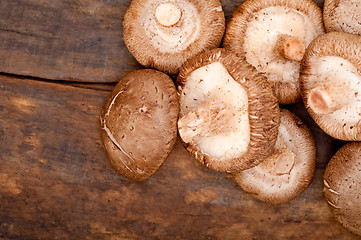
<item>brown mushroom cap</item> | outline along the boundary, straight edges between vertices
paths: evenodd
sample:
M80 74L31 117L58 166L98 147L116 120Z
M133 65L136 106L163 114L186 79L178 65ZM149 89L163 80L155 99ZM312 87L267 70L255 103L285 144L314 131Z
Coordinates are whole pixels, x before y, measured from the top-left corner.
M253 67L233 53L220 49L215 49L199 55L191 59L184 64L177 79L178 91L180 98L180 118L178 122L179 134L186 148L195 158L208 167L214 170L226 172L238 171L252 167L260 163L272 152L277 136L279 121L279 109L276 98L273 96L271 88L265 77L257 72Z
M133 0L130 5L124 17L123 26L123 36L125 44L131 53L139 63L146 67L160 70L170 74L177 74L183 63L188 59L206 50L215 48L219 46L225 29L225 19L221 4L219 0L172 0L168 1L162 0Z
M275 147L275 151L268 158L258 165L250 169L233 174L236 181L245 191L251 194L256 198L263 201L274 204L280 204L290 201L302 193L310 184L314 174L317 156L315 143L312 135L310 131L300 119L287 110L281 110L281 119L278 138Z
M324 193L332 213L341 224L347 229L356 234L361 236L361 142L351 142L341 147L331 159L326 168L324 176Z
M325 0L323 10L323 16L325 27L327 32L331 32L335 31L344 32L361 35L361 4L359 0Z
M100 115L102 141L111 163L117 172L128 178L134 180L145 180L155 173L167 158L175 142L177 135L177 121L179 109L179 104L175 86L171 79L165 74L155 70L147 70L143 69L132 72L123 77L115 87L111 95L107 101Z
M247 0L236 9L227 25L223 46L226 48L246 56L246 60L258 70L266 75L272 86L274 93L280 104L288 104L296 102L300 100L299 82L298 84L300 61L303 56L305 49L312 40L320 34L324 33L324 29L322 19L322 10L311 0Z
M313 41L306 50L301 69L300 82L303 100L307 110L311 116L324 132L335 138L347 141L361 141L361 40L361 36L340 32L333 32L320 36Z

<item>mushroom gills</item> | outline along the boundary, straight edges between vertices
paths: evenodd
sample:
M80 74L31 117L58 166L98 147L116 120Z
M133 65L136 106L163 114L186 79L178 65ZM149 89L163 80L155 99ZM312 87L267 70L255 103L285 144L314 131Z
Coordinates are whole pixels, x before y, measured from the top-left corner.
M315 58L311 60L315 66L313 72L314 79L308 83L312 89L310 91L307 99L309 107L317 114L328 114L339 120L346 120L354 124L359 121L361 112L361 74L353 64L343 58L334 56L327 56L317 59Z
M215 62L197 69L192 72L188 78L181 94L181 117L178 122L178 127L180 135L183 141L187 143L191 142L195 143L203 153L207 154L214 158L222 160L231 159L236 157L246 152L250 141L250 126L248 116L248 96L246 91L242 85L235 81L221 62Z
M281 6L276 6L263 9L254 14L247 25L244 47L247 61L260 71L265 73L270 81L279 81L280 78L285 82L295 82L299 76L299 62L302 58L304 53L304 49L312 40L317 35L317 31L308 16L301 12Z
M246 192L250 193L255 197L260 200L274 204L278 204L287 202L293 199L303 192L308 187L312 180L314 173L316 161L316 147L311 132L304 126L300 120L290 112L286 110L281 110L281 120L278 137L275 146L275 151L262 162L258 165L252 168L239 172L234 173L235 180Z

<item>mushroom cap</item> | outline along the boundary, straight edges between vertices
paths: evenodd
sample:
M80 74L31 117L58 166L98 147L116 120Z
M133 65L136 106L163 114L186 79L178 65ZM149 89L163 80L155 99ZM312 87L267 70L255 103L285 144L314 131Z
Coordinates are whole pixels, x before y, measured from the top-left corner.
M165 74L156 70L144 69L129 73L118 82L104 106L100 116L102 141L111 163L117 172L130 179L140 181L148 178L155 173L167 158L171 151L175 142L177 135L177 121L179 109L179 105L178 98L175 86L171 79Z
M247 0L234 11L232 16L227 25L226 32L224 37L223 46L226 48L246 56L246 60L254 66L259 71L266 75L272 86L274 93L280 104L287 104L294 103L300 100L300 93L298 80L300 63L305 49L312 40L317 36L324 33L324 29L321 9L311 0ZM279 43L283 36L287 36L289 41L282 41L281 48ZM288 52L295 56L290 58L285 50L291 46Z
M273 96L271 88L265 77L243 59L234 54L223 49L214 49L189 60L184 64L177 79L178 91L180 98L180 117L178 121L179 134L186 149L200 162L211 169L224 172L232 172L250 168L260 163L272 152L277 136L279 121L279 109L276 98ZM197 139L186 138L183 129L195 126L190 132L194 131L199 135ZM182 121L193 115L188 122Z
M340 32L332 32L317 37L309 46L306 51L301 67L300 84L303 101L309 114L323 131L334 138L347 141L360 141L361 139L361 74L361 36Z
M324 193L332 213L335 217L342 225L344 227L354 233L361 236L361 142L350 142L341 147L330 160L326 168L324 175Z
M216 48L220 45L225 29L225 19L221 4L219 0L159 0L133 0L130 5L125 14L123 24L123 36L125 44L130 52L136 59L139 63L148 68L154 68L167 73L175 75L186 60L204 51L211 49Z
M359 0L325 0L323 10L323 16L325 27L327 32L334 32L332 31L345 32L361 35L361 23L360 25L361 17L361 5Z
M315 167L317 158L315 141L310 131L304 123L296 116L287 110L281 110L281 119L278 137L275 147L275 152L260 164L250 169L233 174L235 180L245 191L251 194L256 198L262 201L274 204L279 204L288 202L300 195L310 184L314 175Z

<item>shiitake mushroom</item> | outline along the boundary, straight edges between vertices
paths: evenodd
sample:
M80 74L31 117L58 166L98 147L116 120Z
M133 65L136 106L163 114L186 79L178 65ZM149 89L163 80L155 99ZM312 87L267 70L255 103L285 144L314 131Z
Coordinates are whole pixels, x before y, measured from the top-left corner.
M272 152L277 136L279 121L279 109L277 101L266 78L243 59L232 53L223 49L215 49L199 55L187 61L183 66L177 79L178 90L180 102L180 117L178 121L179 134L187 150L204 165L214 170L226 172L238 171L250 168L260 163Z
M324 193L331 211L337 220L344 227L354 233L361 236L361 142L351 142L346 144L338 150L328 163L324 175Z
M174 75L178 73L181 66L188 59L198 54L207 50L216 48L220 45L225 29L225 19L220 0L133 0L130 5L125 14L123 24L123 37L126 47L139 63L148 68L153 68Z
M361 4L359 0L325 0L323 10L323 17L326 30L328 32L338 31L361 35Z
M313 40L307 49L301 67L300 84L303 101L309 114L323 131L334 138L347 141L361 141L361 45L361 37L357 35L341 32L332 32L320 36Z
M250 169L239 172L233 173L234 178L239 185L247 192L259 200L273 204L279 204L288 202L300 195L311 183L314 175L317 157L316 152L316 147L314 139L310 131L302 121L288 110L282 109L278 137L275 146L275 151L270 155L260 164Z
M129 73L118 82L104 106L100 116L102 141L111 163L117 172L130 179L140 181L148 178L155 173L167 158L171 151L175 142L177 135L177 121L179 109L179 104L176 89L174 84L170 77L163 73L155 70L148 69L144 69Z

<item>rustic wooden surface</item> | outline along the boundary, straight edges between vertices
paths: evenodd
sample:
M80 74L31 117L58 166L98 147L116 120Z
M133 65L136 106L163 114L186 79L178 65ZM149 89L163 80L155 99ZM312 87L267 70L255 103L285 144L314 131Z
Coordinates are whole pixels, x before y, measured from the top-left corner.
M0 76L0 203L0 239L243 239L317 239L358 239L335 222L328 208L322 192L322 178L325 163L329 159L320 158L315 177L311 186L300 196L289 203L277 206L273 206L257 201L241 190L229 175L207 169L191 157L178 141L168 160L154 176L143 182L133 182L118 175L110 165L102 148L99 135L99 113L110 91L88 89L56 83L19 78ZM322 144L318 146L321 151L327 151L328 146ZM335 144L335 140L329 139L330 144ZM318 138L326 137L322 132ZM300 110L298 115L304 114Z
M274 206L257 201L241 190L229 175L209 170L192 158L182 146L178 140L169 158L156 174L144 182L133 182L117 174L111 166L101 145L99 126L99 113L114 84L104 83L116 81L127 72L140 67L129 54L121 40L121 22L128 0L56 0L52 1L24 0L0 0L0 72L9 73L0 75L0 239L232 239L361 239L343 228L335 221L329 210L322 191L322 177L326 165L332 154L344 143L326 136L309 117L301 102L286 107L303 119L310 128L315 137L318 149L318 160L316 174L311 185L301 196L286 204ZM227 18L241 1L222 0ZM13 75L25 75L33 77L17 77ZM66 82L48 79L72 80Z
M127 50L122 40L122 19L130 0L109 0L105 1L95 0L54 0L50 1L28 0L0 0L0 57L1 61L0 72L32 76L50 79L76 80L88 82L115 82L128 71L140 67Z

